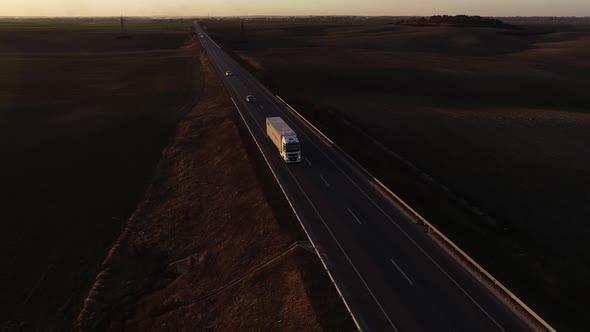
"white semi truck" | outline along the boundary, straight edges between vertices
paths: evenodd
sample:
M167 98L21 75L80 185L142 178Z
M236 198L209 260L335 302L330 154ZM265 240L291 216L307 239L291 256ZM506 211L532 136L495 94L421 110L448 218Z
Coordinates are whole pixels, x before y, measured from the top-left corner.
M266 117L266 129L267 135L279 151L281 157L286 163L301 162L301 150L299 141L294 131L279 117Z

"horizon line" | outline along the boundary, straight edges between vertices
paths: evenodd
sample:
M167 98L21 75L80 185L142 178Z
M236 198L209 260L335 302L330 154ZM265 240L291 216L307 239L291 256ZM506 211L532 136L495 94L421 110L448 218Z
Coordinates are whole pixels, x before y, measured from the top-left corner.
M241 18L262 17L266 17L270 18L275 17L294 17L298 18L321 17L355 17L378 18L385 18L390 17L394 18L401 17L416 17L449 16L462 16L460 15L471 16L491 17L500 18L590 18L590 16L575 16L567 15L559 16L533 15L529 16L517 15L512 16L508 15L473 15L461 14L453 15L443 14L421 15L353 15L355 14L345 15L340 14L338 15L255 15L189 15L185 16L169 15L114 15L94 16L88 15L74 16L70 16L18 15L0 15L0 19L5 18L118 18L122 16L132 18L214 18Z

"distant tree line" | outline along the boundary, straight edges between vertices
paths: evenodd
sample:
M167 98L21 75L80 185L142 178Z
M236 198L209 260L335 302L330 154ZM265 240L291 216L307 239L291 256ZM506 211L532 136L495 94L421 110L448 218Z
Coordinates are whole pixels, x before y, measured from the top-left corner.
M502 17L503 22L516 23L552 23L573 24L590 24L590 17L521 17L517 16L515 17Z
M454 16L440 15L431 16L429 20L434 23L454 24L475 25L498 26L502 26L503 22L496 18L484 17L478 16L458 15Z
M508 27L504 22L497 18L476 16L460 15L453 16L445 15L434 15L436 16L415 18L400 21L399 23L405 24L432 25L446 24L460 26L478 26L501 27Z

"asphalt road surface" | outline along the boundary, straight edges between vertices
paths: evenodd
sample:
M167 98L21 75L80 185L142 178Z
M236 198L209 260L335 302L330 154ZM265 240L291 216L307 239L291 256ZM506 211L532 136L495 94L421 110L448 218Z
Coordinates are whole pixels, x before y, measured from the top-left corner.
M309 233L362 330L369 331L524 331L532 329L459 265L428 236L425 228L415 222L414 217L382 190L349 160L270 93L259 82L213 42L199 25L195 24L197 34L211 61L293 206ZM266 116L280 116L298 134L302 149L302 162L297 164L285 164L264 131ZM256 99L254 103L247 103L245 97L251 93ZM232 71L232 76L225 76L226 71Z

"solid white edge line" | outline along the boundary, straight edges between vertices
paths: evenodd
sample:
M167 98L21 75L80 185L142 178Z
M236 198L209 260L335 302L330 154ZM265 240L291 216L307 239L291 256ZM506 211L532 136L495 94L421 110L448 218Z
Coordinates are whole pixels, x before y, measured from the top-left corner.
M319 177L320 175L320 177L327 187L330 187L330 185L324 177L320 174Z
M353 212L350 208L347 208L347 209L357 222L362 225L362 222L360 220Z
M390 259L391 262L405 278L410 284L412 287L413 285L413 284L409 277L405 274L403 270L397 265L393 259Z

